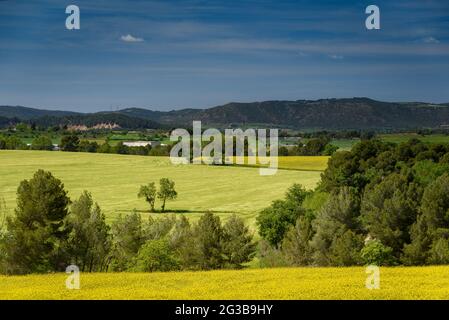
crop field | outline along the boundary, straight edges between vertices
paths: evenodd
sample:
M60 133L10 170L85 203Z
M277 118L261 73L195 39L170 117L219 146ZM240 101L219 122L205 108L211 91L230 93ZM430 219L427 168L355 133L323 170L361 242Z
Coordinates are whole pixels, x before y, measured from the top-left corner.
M309 188L313 188L320 179L320 171L278 170L277 174L270 176L260 176L258 168L238 166L172 165L167 157L153 157L104 154L34 151L0 151L0 199L4 197L9 213L15 206L16 190L21 180L31 178L34 172L39 169L49 170L58 178L62 180L72 199L78 197L84 189L90 191L105 213L109 222L119 214L126 214L135 209L143 214L148 214L149 207L145 201L136 197L140 185L153 181L158 182L160 178L165 177L175 180L178 199L167 203L167 210L184 214L196 219L199 213L209 210L225 218L234 212L252 224L258 211L267 206L274 200L282 197L288 187L294 183L300 183ZM288 164L296 169L324 169L327 159L306 159L309 157L298 157L295 162Z
M279 169L289 169L307 171L323 171L327 167L327 163L330 157L327 156L280 156L279 159Z
M194 272L146 273L115 273L80 274L80 290L67 290L65 284L67 274L30 275L24 276L0 276L0 299L184 299L188 300L203 299L344 299L449 299L449 267L380 267L380 289L366 289L367 274L364 267L336 268L287 268Z
M352 139L335 139L330 142L331 144L336 146L339 148L338 151L350 151L354 145L360 142L360 139L356 138Z
M330 157L328 156L278 156L278 168L288 170L311 171L324 171L327 166L327 163ZM256 164L253 165L249 164L249 157L245 157L242 161L242 157L234 157L234 163L237 163L238 159L243 162L245 166L266 167L269 165L265 164L260 164L260 159L265 163L269 163L269 157L263 158L259 157L255 157Z

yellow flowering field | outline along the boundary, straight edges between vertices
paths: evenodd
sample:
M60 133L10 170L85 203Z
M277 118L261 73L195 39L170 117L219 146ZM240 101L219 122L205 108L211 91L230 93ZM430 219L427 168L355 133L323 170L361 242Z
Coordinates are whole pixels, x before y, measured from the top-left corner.
M68 290L65 285L67 274L30 275L26 276L0 276L0 299L199 299L449 299L449 267L445 266L436 267L380 267L380 288L368 290L365 285L367 275L364 267L338 268L293 268L251 269L236 271L150 273L80 274L80 290Z

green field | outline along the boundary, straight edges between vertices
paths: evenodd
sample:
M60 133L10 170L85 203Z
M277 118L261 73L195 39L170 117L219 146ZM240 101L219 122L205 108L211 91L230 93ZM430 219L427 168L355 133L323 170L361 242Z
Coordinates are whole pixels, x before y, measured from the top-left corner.
M274 176L260 176L257 168L237 166L172 165L167 157L153 157L104 154L33 151L0 151L0 198L5 198L7 209L11 212L15 206L16 189L21 180L31 178L34 172L39 169L50 170L55 176L63 181L71 199L78 197L84 189L90 191L105 213L109 222L119 214L129 213L134 209L144 214L149 214L146 202L136 197L140 185L166 177L174 180L179 195L177 200L168 202L167 209L181 212L195 218L206 210L210 210L223 217L236 213L252 224L258 211L267 206L274 200L282 197L289 186L294 183L300 183L309 188L313 188L320 179L320 171L279 170ZM305 157L299 157L295 166L301 169L300 161L304 161L305 168L310 168L310 161ZM326 162L321 159L320 166Z
M361 141L357 138L354 139L337 139L333 140L330 142L331 144L336 146L339 148L338 151L350 151L354 145Z
M124 273L80 274L80 290L68 290L65 285L67 274L12 276L0 276L0 299L199 299L449 299L449 266L439 266L437 267L380 267L380 289L366 289L366 280L368 276L364 267L330 268L286 268L264 269L230 270L199 272L139 273Z
M278 168L287 170L310 171L323 171L327 166L328 161L330 157L328 156L278 156ZM250 158L246 156L244 157L234 157L233 161L236 163L239 161L243 161L244 165L250 167L265 167L269 166L265 163L270 163L270 157L256 157L252 159L257 163L255 164L249 164ZM258 160L262 160L265 164L260 164ZM235 166L241 166L239 165L235 164Z

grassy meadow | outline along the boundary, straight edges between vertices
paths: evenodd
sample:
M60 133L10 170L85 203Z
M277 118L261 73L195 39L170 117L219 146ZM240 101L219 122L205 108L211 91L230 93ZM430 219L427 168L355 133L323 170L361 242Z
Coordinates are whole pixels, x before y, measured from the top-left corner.
M449 299L449 266L440 266L436 267L380 267L380 288L370 290L365 287L367 276L363 267L329 268L287 268L230 270L195 272L143 273L107 273L80 274L80 290L67 290L65 284L67 274L58 274L15 276L0 276L0 299L184 299L188 300L207 299L355 299Z
M39 169L49 170L58 178L62 180L72 199L78 197L84 189L90 191L105 213L109 222L119 214L126 214L134 209L147 215L149 207L145 201L137 197L138 187L151 181L158 182L159 178L166 177L175 180L178 199L167 203L167 210L187 214L194 219L208 209L225 218L234 212L245 219L252 226L258 211L267 206L274 200L282 197L288 187L294 183L300 183L309 188L313 188L320 179L320 171L325 168L327 157L289 157L285 160L280 159L281 165L289 166L296 170L278 170L277 174L270 176L260 176L258 168L239 166L173 165L167 157L150 157L129 155L35 151L11 151L1 150L0 155L0 197L5 199L8 211L12 212L15 206L16 190L21 180L31 178L34 172Z
M285 170L314 171L323 171L327 167L327 163L330 157L328 156L278 156L278 168ZM244 156L246 157L234 157L233 162L237 163L237 161L243 161L244 166L253 167L267 167L270 162L270 157L254 157L253 163L255 160L256 164L249 164L251 157ZM261 164L259 160L262 160L264 164ZM241 164L235 164L235 166L240 166Z

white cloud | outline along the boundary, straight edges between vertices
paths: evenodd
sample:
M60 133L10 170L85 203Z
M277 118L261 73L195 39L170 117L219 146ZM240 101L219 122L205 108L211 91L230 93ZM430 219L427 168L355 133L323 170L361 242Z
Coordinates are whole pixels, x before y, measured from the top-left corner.
M441 42L437 39L431 36L429 37L424 38L421 40L425 43L427 43L436 44Z
M330 57L329 58L336 60L341 60L345 58L341 55L333 54L328 56Z
M142 42L145 40L142 38L135 37L129 34L128 34L125 36L122 35L120 39L125 42Z

